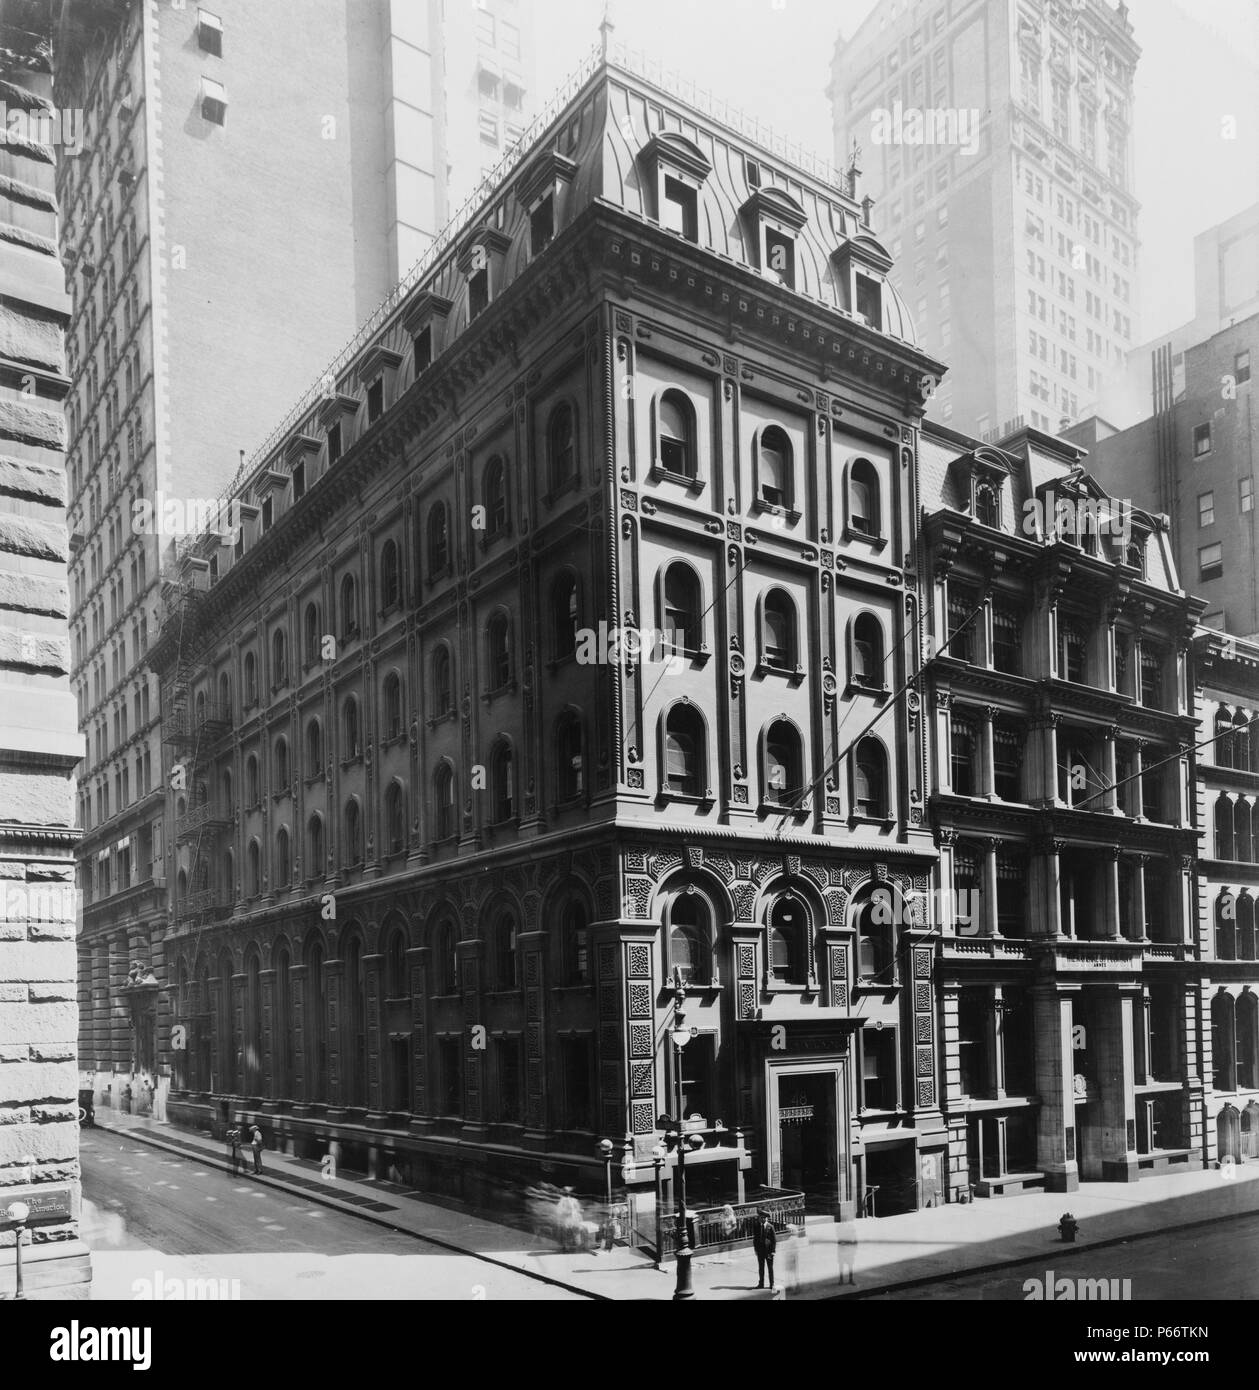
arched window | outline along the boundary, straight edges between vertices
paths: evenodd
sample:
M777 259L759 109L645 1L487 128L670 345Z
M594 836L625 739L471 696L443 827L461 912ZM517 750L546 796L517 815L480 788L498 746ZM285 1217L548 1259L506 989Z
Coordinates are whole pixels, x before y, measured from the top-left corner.
M407 978L406 956L407 944L405 929L399 926L394 928L389 934L385 948L384 985L386 999L403 1000L409 997Z
M237 895L237 887L235 869L235 855L233 849L229 848L224 853L221 867L223 876L223 889L226 902L234 902Z
M858 743L854 756L854 810L856 815L872 819L885 819L889 814L888 797L887 758L882 742L872 737L866 737Z
M219 696L220 716L223 720L231 722L232 714L231 684L229 674L225 671L220 674L219 681Z
M794 725L780 719L771 724L765 734L763 799L766 803L795 808L800 806L806 791L803 772L803 754L800 736Z
M357 798L351 797L345 804L343 820L344 834L344 862L347 867L356 868L361 866L364 858L363 849L362 818Z
M429 511L427 524L428 574L431 579L441 576L449 570L450 562L447 512L445 502L437 501Z
M695 478L697 472L695 414L692 403L683 392L676 390L665 390L656 401L657 450L656 465L664 472L687 479Z
M1233 767L1242 770L1259 771L1259 738L1251 737L1254 732L1250 725L1250 714L1239 709L1233 717L1234 732L1232 737Z
M884 678L883 629L877 617L869 613L862 613L855 618L852 629L851 676L853 683L868 687L882 687L885 683Z
M322 817L317 813L310 817L307 828L307 862L308 876L312 879L323 877L325 872L324 830Z
M1218 960L1236 960L1237 934L1236 925L1237 905L1237 897L1230 890L1226 889L1218 893L1215 903L1215 952Z
M294 1099L294 1059L292 1039L293 1027L293 984L291 972L291 956L287 947L280 946L273 957L275 964L274 990L273 1071L273 1096L286 1099Z
M447 714L453 709L453 694L450 653L449 649L445 644L441 644L435 649L432 662L433 698L434 715L439 716Z
M1234 803L1233 811L1234 849L1234 858L1241 862L1252 862L1252 806L1246 798L1239 797Z
M695 706L678 702L671 706L665 717L663 760L661 775L662 789L673 794L695 797L703 796L707 788L706 752L702 719Z
M453 770L449 763L442 762L436 769L433 776L434 814L434 838L439 841L450 839L455 835L455 811Z
M512 746L502 738L495 745L491 755L490 772L491 810L493 823L502 823L510 820L514 813L514 778Z
M669 957L667 964L667 977L671 979L675 969L680 971L684 983L692 985L707 985L712 983L711 938L710 914L705 900L696 893L682 893L673 899L669 907L668 928Z
M557 799L561 802L572 800L582 795L584 791L584 743L582 726L579 716L572 711L560 717L556 728L557 788Z
M793 895L787 894L777 899L771 909L768 926L768 960L770 977L778 983L805 984L808 979L808 945L809 917L804 904Z
M520 984L518 967L519 963L517 946L518 926L515 916L509 911L503 911L495 922L493 940L494 977L497 989L501 991L516 989Z
M666 646L677 652L690 654L699 652L702 646L702 609L700 580L694 569L686 562L674 561L665 568L661 584L661 620L659 625L665 635Z
M1144 546L1139 542L1134 541L1126 547L1124 563L1144 574Z
M975 499L975 518L981 524L995 529L1000 527L1000 514L998 493L990 484L983 483L976 486Z
M407 819L405 791L399 780L395 779L390 784L385 793L385 819L387 851L390 855L397 855L403 852L406 842Z
M348 696L344 704L342 714L342 753L343 761L359 757L361 752L358 703L354 696Z
M387 611L399 602L401 589L398 547L394 540L390 539L383 544L380 559L380 601L382 611Z
M287 740L282 736L277 739L274 748L274 769L275 785L274 789L278 794L287 791L289 780L289 764Z
M285 684L287 680L286 645L284 632L276 629L272 637L272 665L273 687Z
M1259 1000L1248 985L1237 999L1235 1009L1235 1037L1237 1088L1241 1090L1255 1088L1257 1066L1256 1047L1259 1036L1257 1025L1257 1011Z
M247 804L250 808L260 804L261 796L258 758L251 753L246 762L246 784Z
M320 657L322 644L321 637L319 611L318 607L313 601L306 605L304 613L304 661L308 668L316 664Z
M275 882L277 888L289 888L291 881L290 839L288 828L282 826L276 833Z
M248 870L248 892L251 897L258 897L262 891L261 848L256 839L251 839L248 846L247 856Z
M793 507L792 469L792 451L790 442L785 432L777 426L768 426L759 433L756 446L758 469L759 497L764 505L789 509Z
M856 534L874 538L881 536L881 519L880 492L878 476L873 464L869 460L861 458L854 461L850 468L848 492L849 516L849 529Z
M232 772L230 768L223 768L221 783L224 812L230 815L234 809L234 789Z
M307 948L306 961L307 973L305 985L305 1023L310 1031L309 1054L311 1063L306 1080L306 1098L312 1100L326 1100L328 1092L327 999L323 965L324 955L322 943L314 939Z
M458 935L454 924L448 917L438 923L433 936L433 968L436 993L440 995L452 995L458 991L457 954L456 950Z
M893 926L895 914L891 909L889 888L882 886L874 890L860 907L857 914L857 970L859 979L890 986L895 983Z
M797 629L795 604L787 593L780 589L772 589L765 595L762 608L762 658L765 665L774 669L794 671L798 663Z
M258 699L257 682L256 657L252 650L245 654L244 663L244 702L246 707L250 707L256 704Z
M177 878L177 901L181 902L187 898L188 894L188 876L186 871L182 868L178 871Z
M551 613L554 659L562 660L575 654L579 621L577 580L571 573L565 572L556 579L551 592Z
M510 685L512 678L512 659L510 623L504 613L495 613L487 624L487 688L489 692L502 691Z
M1255 902L1248 891L1244 891L1237 897L1236 908L1236 958L1242 960L1256 960L1256 941Z
M1213 1086L1216 1091L1230 1092L1236 1089L1235 1008L1232 996L1222 989L1212 999L1211 1007L1213 1058Z
M397 672L390 672L385 679L384 688L384 722L385 738L392 739L400 737L403 731L403 708L401 680Z
M584 905L574 898L566 904L561 915L561 928L563 959L563 977L569 986L585 986L591 983L589 952L588 918Z
M559 403L551 412L547 432L548 474L550 492L555 493L577 478L576 437L574 414L571 406L567 403Z
M491 538L507 534L509 517L508 497L505 464L500 456L496 455L487 462L483 478L483 503L485 510L484 524L487 536Z
M357 586L353 575L347 573L343 578L341 584L340 614L341 618L341 636L343 641L353 639L359 633L359 624Z
M1219 707L1216 713L1214 723L1213 762L1217 767L1230 768L1234 766L1233 751L1233 722L1225 708Z
M322 732L319 718L312 718L306 728L306 775L312 778L317 777L322 771L323 760L322 753Z
M1233 860L1234 854L1233 808L1230 798L1222 792L1217 798L1215 805L1215 841L1216 859Z

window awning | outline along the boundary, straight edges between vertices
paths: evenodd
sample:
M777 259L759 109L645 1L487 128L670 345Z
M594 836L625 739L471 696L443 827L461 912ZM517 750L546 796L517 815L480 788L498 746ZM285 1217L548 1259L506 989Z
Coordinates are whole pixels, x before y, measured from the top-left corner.
M203 76L200 80L201 84L200 94L203 101L207 99L214 101L226 106L227 102L225 89L223 85Z
M198 20L199 24L207 28L222 32L222 22L220 17L204 10L198 9Z

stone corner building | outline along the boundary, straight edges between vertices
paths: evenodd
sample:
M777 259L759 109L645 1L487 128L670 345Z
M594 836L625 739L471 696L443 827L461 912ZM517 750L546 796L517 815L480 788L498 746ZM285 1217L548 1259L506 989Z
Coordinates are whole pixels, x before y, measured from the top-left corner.
M91 1259L78 1238L79 1192L73 859L75 841L73 771L82 750L69 683L66 493L62 404L67 388L63 339L68 306L57 248L53 148L38 120L26 140L10 137L0 148L0 903L0 1262L0 1296L14 1289L14 1233L4 1211L12 1201L51 1197L68 1218L32 1226L24 1257L25 1287L29 1297L87 1296ZM4 0L0 5L0 98L9 112L36 116L50 111L50 9L45 0Z

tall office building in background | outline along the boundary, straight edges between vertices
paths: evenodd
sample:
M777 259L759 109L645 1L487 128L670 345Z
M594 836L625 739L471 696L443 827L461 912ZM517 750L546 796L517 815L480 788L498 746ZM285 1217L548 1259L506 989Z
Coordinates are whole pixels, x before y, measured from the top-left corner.
M70 295L68 424L73 674L87 754L79 776L82 1056L121 1097L124 1071L151 1070L166 903L157 690L144 668L162 567L183 530L199 530L207 509L274 425L275 401L299 395L431 243L455 207L502 153L529 109L527 4L488 0L483 8L362 0L350 6L319 0L213 0L214 9L119 0L64 0L55 47L56 104L82 113L77 146L60 151L61 240Z
M1019 422L1050 432L1078 416L1122 365L1137 338L1137 203L1133 195L1132 89L1139 51L1124 3L1113 9L1105 0L976 0L937 4L900 1L876 7L851 39L837 41L830 89L839 162L849 163L854 140L876 209L872 220L901 270L901 285L925 349L952 366L930 405L932 417L982 436L1004 433Z

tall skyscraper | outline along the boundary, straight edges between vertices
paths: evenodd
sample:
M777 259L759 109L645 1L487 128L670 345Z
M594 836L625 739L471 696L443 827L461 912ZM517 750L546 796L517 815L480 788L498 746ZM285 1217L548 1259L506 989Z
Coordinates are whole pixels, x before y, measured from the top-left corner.
M56 100L77 139L63 142L58 188L64 213L61 235L72 307L67 346L73 389L68 401L74 685L88 745L79 783L82 919L83 1064L111 1073L119 1099L124 1071L153 1068L155 990L145 983L161 955L166 849L161 836L156 688L144 669L160 573L178 535L197 530L250 451L274 424L275 402L296 394L327 363L431 242L461 193L454 176L475 184L482 168L462 169L464 129L479 130L488 110L504 121L526 107L524 58L496 59L510 12L518 13L512 53L524 55L528 5L488 0L486 10L369 0L348 7L325 0L214 0L214 11L183 4L144 6L133 0L66 0L56 43ZM491 36L481 16L504 16Z
M1132 88L1139 51L1124 3L1113 9L1105 0L977 0L949 5L902 1L876 7L851 39L837 41L830 89L839 162L850 164L854 143L876 207L873 222L901 268L901 285L925 348L951 365L931 404L931 416L984 438L1020 422L1051 432L1093 400L1137 337L1137 212L1132 186Z

